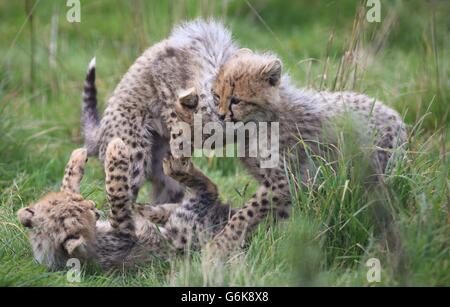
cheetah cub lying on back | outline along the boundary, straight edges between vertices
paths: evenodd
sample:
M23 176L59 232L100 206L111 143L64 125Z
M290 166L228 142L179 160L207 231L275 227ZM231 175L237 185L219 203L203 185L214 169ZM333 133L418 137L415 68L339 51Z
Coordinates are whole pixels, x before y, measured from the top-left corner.
M210 180L194 167L190 160L169 158L164 160L164 172L188 188L188 192L182 204L165 204L157 206L145 205L136 205L132 203L133 196L130 187L130 154L126 145L119 139L115 139L108 145L105 156L106 186L107 197L110 208L109 220L98 220L99 216L92 201L84 199L80 194L79 188L83 175L87 156L86 149L77 149L72 154L66 168L60 192L50 193L35 203L18 211L18 217L21 224L30 229L29 236L35 259L40 263L52 269L64 268L69 258L77 258L83 262L92 261L99 264L102 268L107 270L116 267L128 267L150 261L155 258L167 259L176 252L192 248L197 249L222 229L230 214L230 207L219 203L217 188ZM164 227L157 227L156 223L162 223Z

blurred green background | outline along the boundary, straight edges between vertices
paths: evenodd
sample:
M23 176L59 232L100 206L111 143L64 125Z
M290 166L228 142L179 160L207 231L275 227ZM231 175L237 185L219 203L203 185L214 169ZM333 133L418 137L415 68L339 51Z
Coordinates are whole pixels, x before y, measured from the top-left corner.
M399 166L388 182L390 204L395 205L408 260L408 269L400 275L392 264L383 267L382 285L450 285L449 244L449 171L448 167L450 74L449 59L450 1L409 1L381 0L381 22L367 22L365 1L337 0L307 1L267 0L191 1L97 0L81 1L81 23L68 23L66 1L34 0L0 1L0 285L69 285L63 272L49 273L33 261L24 231L17 223L15 212L48 191L58 189L65 163L72 150L81 145L79 116L84 75L91 57L97 56L97 83L101 110L112 90L134 60L149 46L168 36L172 27L179 22L199 17L212 17L223 21L241 46L261 50L271 50L279 55L298 86L334 90L355 90L379 98L401 113L410 129L410 145L409 160ZM135 272L104 274L88 267L83 273L83 285L367 285L365 261L373 255L387 260L386 251L376 243L367 197L360 189L360 183L349 180L343 171L341 176L324 176L321 193L302 191L294 201L295 213L288 225L263 225L257 232L242 259L220 274L205 273L199 254L192 259L177 259L169 264L159 263L140 268ZM224 199L240 207L257 185L231 158L195 160L219 186ZM104 208L103 175L98 161L90 159L82 193ZM139 194L142 201L148 200L148 186Z

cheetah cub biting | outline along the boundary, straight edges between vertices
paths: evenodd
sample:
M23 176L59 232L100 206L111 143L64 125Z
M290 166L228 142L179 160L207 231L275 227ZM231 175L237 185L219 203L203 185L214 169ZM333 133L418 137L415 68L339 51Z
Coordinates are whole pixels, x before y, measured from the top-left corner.
M348 115L358 124L359 132L373 136L372 167L379 176L384 173L392 153L406 143L407 137L405 125L398 113L377 100L361 94L350 92L332 92L298 89L291 85L288 75L282 76L282 62L272 54L257 54L248 49L241 49L232 56L221 68L213 86L213 89L220 118L224 121L249 123L268 122L279 122L279 138L280 158L278 166L273 168L260 168L260 158L245 157L240 159L251 174L262 184L255 195L233 216L228 224L211 245L214 250L231 250L237 247L241 240L230 240L237 233L248 233L272 209L278 218L288 218L290 210L290 195L288 181L285 172L285 161L298 161L301 177L301 182L306 183L314 172L314 168L308 158L305 144L318 156L326 157L319 144L338 145L332 135L337 133L325 133L329 128L336 130L334 123ZM188 111L185 107L184 112Z
M182 204L165 204L157 206L133 204L129 183L131 172L130 154L126 145L119 139L114 139L107 147L105 158L106 184L107 199L110 207L109 220L98 220L99 216L92 201L84 199L80 194L79 188L87 158L86 149L78 149L73 152L65 170L61 191L50 193L35 203L18 211L18 217L21 224L30 229L29 236L35 259L40 263L51 269L62 269L70 258L77 258L83 262L95 262L106 270L115 268L128 267L158 259L168 259L177 252L199 247L220 231L226 223L230 214L230 207L219 203L217 187L192 164L190 160L169 158L164 161L164 172L188 187L188 192ZM165 226L158 227L157 222Z

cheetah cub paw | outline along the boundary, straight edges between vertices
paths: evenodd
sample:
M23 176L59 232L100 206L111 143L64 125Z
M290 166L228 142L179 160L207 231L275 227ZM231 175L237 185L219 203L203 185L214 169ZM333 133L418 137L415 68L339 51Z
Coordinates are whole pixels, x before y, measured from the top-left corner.
M71 154L69 162L69 166L76 165L81 166L79 167L84 167L84 166L87 161L87 150L84 148L77 148L79 149L75 149Z
M193 169L193 165L191 159L186 157L176 158L171 155L168 157L163 159L163 168L164 174L171 177L175 179L180 179L186 175L188 175L192 173Z

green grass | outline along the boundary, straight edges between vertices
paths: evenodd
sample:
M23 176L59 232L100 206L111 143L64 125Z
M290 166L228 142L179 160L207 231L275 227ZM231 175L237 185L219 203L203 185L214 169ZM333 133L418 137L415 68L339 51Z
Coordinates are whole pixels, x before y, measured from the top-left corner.
M33 14L35 41L34 55L30 53L30 26L25 21L25 1L2 1L0 5L0 286L132 286L199 285L332 285L349 286L450 285L450 248L449 113L449 22L450 6L444 1L436 1L435 8L423 1L382 1L382 23L369 24L363 20L352 32L358 1L250 1L251 6L244 1L231 1L226 5L210 1L135 1L131 8L127 1L82 1L81 24L71 24L66 21L64 2L40 0ZM199 254L165 263L152 263L135 271L106 274L92 268L84 268L81 283L68 283L65 272L50 272L34 262L25 232L16 219L16 211L46 193L59 187L64 166L72 150L81 145L79 118L82 85L87 64L93 55L97 56L99 94L101 107L127 68L145 48L167 36L172 26L179 21L197 16L213 16L224 20L242 46L262 50L270 49L279 54L298 85L326 89L354 89L381 99L401 113L410 129L410 145L407 153L388 176L381 191L368 190L362 183L358 157L343 150L336 171L321 163L315 187L300 189L296 186L295 166L289 170L294 208L290 221L283 224L263 223L256 231L244 253L221 268L206 266ZM215 159L196 159L196 163L219 185L223 198L240 207L258 186L232 158ZM376 226L377 205L394 214L404 252L387 251ZM96 159L90 159L81 193L96 201L100 208L106 209L102 168ZM380 259L382 268L381 284L368 284L366 261L373 256ZM55 11L59 17L57 43L56 66L49 65L49 47L51 39L51 18ZM30 75L30 56L35 58L33 84ZM148 199L149 189L148 185L139 195L141 201ZM345 57L346 50L353 50L359 57Z

